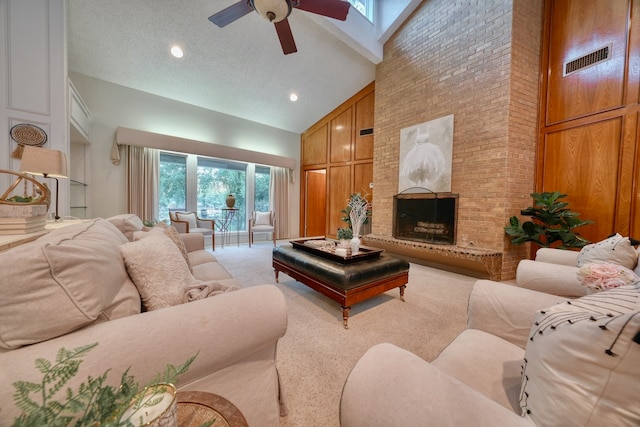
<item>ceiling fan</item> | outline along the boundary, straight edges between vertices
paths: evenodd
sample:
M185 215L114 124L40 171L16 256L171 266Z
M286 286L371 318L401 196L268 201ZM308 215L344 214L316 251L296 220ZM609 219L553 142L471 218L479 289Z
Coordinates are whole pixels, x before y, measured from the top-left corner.
M347 1L337 0L242 0L207 18L213 23L221 28L233 22L254 10L260 15L269 21L274 23L284 54L298 52L295 43L288 20L289 15L294 8L344 21L347 16L350 5Z

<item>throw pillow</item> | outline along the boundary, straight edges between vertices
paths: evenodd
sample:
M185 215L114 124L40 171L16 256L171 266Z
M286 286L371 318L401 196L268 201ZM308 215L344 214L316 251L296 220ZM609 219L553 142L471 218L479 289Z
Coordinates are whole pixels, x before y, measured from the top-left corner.
M173 242L180 251L191 273L193 273L193 269L188 254L188 252L184 243L184 242L177 231L174 226L166 226L164 227L155 227L151 228L147 231L138 231L133 234L133 240L139 240L148 236L150 232L161 232L168 236Z
M254 225L271 225L271 218L272 214L270 211L264 212L256 211L255 214L256 214L255 223Z
M622 286L631 284L640 280L634 271L620 265L609 263L588 263L578 269L577 277L580 281L581 285L587 288L589 292L597 292Z
M633 270L636 266L638 258L638 254L632 245L628 237L623 237L617 233L616 234L602 241L588 245L582 248L577 259L577 267L581 267L589 263L612 263L620 265Z
M120 249L129 275L140 293L144 307L150 311L183 303L182 302L187 288L195 284L196 280L192 275L181 253L174 243L164 233L150 232L148 236L139 240L122 245Z
M0 253L0 295L0 348L12 349L58 337L93 323L101 317L112 318L134 314L140 311L139 300L136 308L136 290L127 287L127 275L120 253L120 246L126 239L112 224L102 218L57 229L38 240ZM119 307L117 302L124 302L124 306Z
M142 221L137 215L133 214L121 214L108 218L107 220L114 225L126 236L129 241L133 241L133 232L141 230L145 227Z
M176 216L180 221L184 221L188 222L190 230L191 229L197 228L197 221L195 213L188 213L176 212Z
M640 282L591 295L549 308L538 313L526 348L520 402L524 415L539 426L574 426L640 425L640 406L637 401L640 389Z

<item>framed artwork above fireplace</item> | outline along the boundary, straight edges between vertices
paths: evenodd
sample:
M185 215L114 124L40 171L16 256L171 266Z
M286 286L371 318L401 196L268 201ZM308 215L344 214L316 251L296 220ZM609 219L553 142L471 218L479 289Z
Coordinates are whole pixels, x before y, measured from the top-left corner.
M399 186L398 193L429 192L451 192L453 133L454 115L449 115L440 118L402 129L400 133Z

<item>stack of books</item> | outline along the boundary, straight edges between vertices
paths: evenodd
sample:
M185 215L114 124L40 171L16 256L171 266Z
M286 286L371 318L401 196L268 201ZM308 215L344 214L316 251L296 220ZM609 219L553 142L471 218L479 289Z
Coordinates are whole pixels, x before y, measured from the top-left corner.
M26 205L22 206L18 205L0 204L0 235L6 235L25 234L32 233L44 230L46 222L47 209L47 205Z

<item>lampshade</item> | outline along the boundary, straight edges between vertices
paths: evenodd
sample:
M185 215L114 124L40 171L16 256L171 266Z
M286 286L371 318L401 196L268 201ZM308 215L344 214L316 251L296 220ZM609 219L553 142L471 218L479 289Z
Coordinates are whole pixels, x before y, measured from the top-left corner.
M271 22L275 23L286 19L289 15L292 8L290 0L250 0L254 8L258 13L260 15Z
M65 154L61 151L53 150L37 147L25 146L22 156L20 168L21 172L25 172L34 175L42 175L54 178L65 178L68 176L67 171L67 163Z

